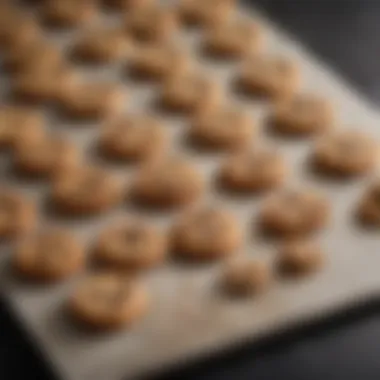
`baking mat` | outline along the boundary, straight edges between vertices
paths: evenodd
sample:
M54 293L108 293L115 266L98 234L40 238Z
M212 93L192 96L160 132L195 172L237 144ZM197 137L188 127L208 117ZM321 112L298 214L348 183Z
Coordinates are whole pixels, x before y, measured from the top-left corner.
M325 314L375 295L380 287L380 239L378 234L360 229L354 222L352 216L354 207L366 183L366 179L349 183L332 182L318 179L307 170L306 163L311 141L284 141L266 136L261 127L263 140L267 139L283 152L292 169L288 182L321 188L329 198L333 206L333 217L329 228L321 234L320 239L327 255L327 265L321 272L304 280L276 282L267 293L251 299L234 301L219 294L215 285L219 264L196 267L190 267L170 262L145 276L152 302L149 315L131 330L108 334L91 334L75 327L69 322L64 310L64 301L78 278L53 287L37 287L18 282L9 269L10 246L0 246L0 284L2 292L62 378L73 380L115 380L134 377L175 363L183 359L219 350L247 339L253 340L283 327ZM379 113L359 95L297 43L259 13L250 7L244 9L244 17L249 14L263 26L268 50L294 58L300 65L304 80L304 90L318 93L331 99L339 111L343 126L355 126L379 138ZM252 239L251 225L262 198L234 198L211 191L206 195L210 200L221 203L237 215L247 235L247 243L244 249L248 254L273 259L273 252L267 244L259 239ZM126 111L152 109L157 95L156 86L135 83L122 74L121 66L114 65L106 68L82 70L85 76L118 81L121 77L129 96ZM168 130L173 139L173 149L190 156L199 169L206 173L211 184L213 173L222 159L221 155L194 153L183 144L188 125L186 118L163 116ZM69 124L51 115L52 127L66 134L90 154L99 132L97 125ZM92 239L100 228L120 214L139 212L126 203L116 211L90 221L61 221L84 239ZM1 182L16 184L41 204L48 190L47 184L19 181L10 175L10 162L3 154L0 159ZM228 85L237 68L235 64L223 64L201 59L207 71ZM260 122L269 107L264 103L231 96L231 101L243 102ZM200 33L184 31L177 37L188 43L197 55ZM148 214L149 218L164 227L172 220L173 214ZM128 178L133 172L133 168L108 165L110 169ZM73 37L71 32L51 36L60 43L65 44ZM1 88L6 89L7 80L3 75ZM50 223L47 215L40 223Z

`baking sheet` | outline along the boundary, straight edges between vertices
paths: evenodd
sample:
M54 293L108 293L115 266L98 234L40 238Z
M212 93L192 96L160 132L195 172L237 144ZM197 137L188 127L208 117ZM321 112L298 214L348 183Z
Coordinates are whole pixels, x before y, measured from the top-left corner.
M345 183L317 179L306 167L311 141L285 141L266 136L262 125L260 138L269 141L282 150L292 169L288 182L321 188L329 198L333 206L333 217L329 228L320 235L327 257L327 265L323 271L304 280L276 282L268 292L256 298L234 301L219 294L215 285L218 272L218 264L190 268L172 261L145 276L151 295L151 310L145 319L131 330L110 334L94 335L74 327L65 315L64 306L65 299L79 278L51 287L38 287L22 283L13 276L9 267L10 246L0 245L0 284L2 292L62 378L73 380L118 380L122 378L131 378L193 356L215 351L246 339L255 339L291 324L322 315L377 294L380 287L380 242L378 234L360 229L352 219L353 209L368 179ZM371 105L295 42L251 7L249 11L265 28L268 50L287 55L299 61L304 79L304 90L319 93L332 99L339 111L343 126L355 126L380 138L379 113ZM252 222L262 198L234 198L211 191L203 201L219 202L236 213L246 233L247 241L243 251L272 261L273 255L270 245L258 237L252 238ZM83 70L85 76L116 81L122 79L129 96L126 111L153 109L157 86L135 83L122 75L121 65L99 69ZM194 162L208 177L211 185L213 173L222 159L221 155L195 153L185 146L184 139L188 125L184 117L163 116L168 130L173 140L173 150L190 156ZM50 115L52 128L66 134L91 155L100 129L96 124L69 124ZM119 215L140 212L127 203L115 211L94 220L60 220L82 238L90 241L99 229ZM47 184L17 180L11 174L10 163L6 155L0 155L1 182L16 184L42 204L48 190ZM219 64L204 59L205 69L228 85L236 68L236 64ZM268 107L265 103L234 97L230 100L244 103L258 122L265 116ZM178 36L196 51L199 44L199 32L185 32ZM176 214L147 214L148 218L165 228ZM134 168L107 164L111 170L121 174L127 182ZM73 33L51 36L64 45L69 41ZM41 223L50 223L53 217L45 215ZM7 83L3 75L2 84Z

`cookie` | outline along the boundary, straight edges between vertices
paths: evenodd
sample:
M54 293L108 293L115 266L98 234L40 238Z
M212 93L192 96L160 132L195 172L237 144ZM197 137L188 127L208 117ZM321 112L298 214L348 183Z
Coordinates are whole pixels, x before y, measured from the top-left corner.
M167 41L171 38L178 28L177 16L173 8L155 5L147 7L137 7L128 12L125 17L125 31L138 41L143 42L160 42Z
M263 261L246 257L237 257L227 261L223 268L221 281L222 287L227 293L236 296L244 296L261 293L267 289L272 279L272 274L269 267Z
M58 28L69 28L82 26L90 23L97 19L98 15L98 9L96 0L48 0L43 3L40 13L40 16L43 23L49 27Z
M207 109L200 112L195 116L189 131L189 138L192 144L198 147L210 150L218 150L222 151L239 149L250 144L256 133L255 125L251 117L246 111L235 106L228 105L209 110Z
M209 109L214 108L220 104L223 97L223 93L221 88L218 83L208 76L204 74L192 71L172 76L164 83L159 96L159 105L166 110L177 112L185 112L189 113L203 109Z
M55 175L62 170L65 170L76 165L79 159L79 153L77 147L70 141L58 134L52 134L35 138L23 139L16 144L13 155L13 165L16 172L27 176L48 177Z
M316 144L313 152L312 161L315 167L321 172L331 175L335 175L339 177L348 177L361 175L374 170L378 163L379 153L378 143L371 137L357 130L348 130L346 131L337 132L322 136Z
M238 89L247 95L268 97L269 98L280 99L292 97L299 87L300 79L300 74L298 68L293 61L282 57L255 54L245 60L238 75L237 82Z
M95 246L95 258L98 262L116 269L129 270L141 270L155 266L163 262L168 252L168 242L166 236L155 227L139 219L133 218L129 218L118 222L104 230L100 235Z
M242 232L235 217L227 211L214 207L201 207L190 211L181 216L179 220L173 225L170 236L172 249L173 253L180 257L200 262L220 259L231 255L235 253L242 243Z
M235 10L235 0L181 0L179 7L179 13L182 21L186 24L192 26L196 25L206 27L217 25L222 25L232 18Z
M238 193L248 193L248 194L266 191L280 186L284 183L288 171L284 160L277 150L268 147L254 146L253 149L249 149L234 153L228 156L222 164L218 174L218 181L221 187L226 190Z
M369 187L365 192L360 201L357 211L360 221L367 225L372 226L380 226L380 180L376 179Z
M287 241L280 246L277 258L276 259L276 265L281 274L297 276L309 274L318 270L323 266L325 257L321 248L318 244L312 241L303 239L297 239L293 240Z
M12 148L21 140L27 140L37 138L45 133L46 121L42 113L36 110L30 108L14 105L4 105L0 107L0 147Z
M115 10L129 11L136 8L141 7L152 6L157 1L153 0L102 0L102 3L108 8Z
M164 208L173 208L187 205L195 201L202 195L204 188L204 180L202 176L194 166L184 159L177 157L164 157L159 159L150 161L144 164L137 173L132 184L132 195L135 201L149 207Z
M10 188L0 187L0 240L18 237L30 232L35 227L36 221L36 210L34 204L28 199L14 189Z
M116 273L99 273L90 275L82 281L73 293L68 302L68 307L71 315L79 322L89 327L102 330L115 329L132 325L144 316L148 308L148 296L146 290L137 280L117 274Z
M293 235L306 235L314 232L325 226L329 220L330 212L330 205L323 195L311 189L305 190L299 190L288 189L282 190L269 196L264 202L260 211L259 218L260 225L264 230L274 234L282 236Z
M205 54L216 58L227 59L241 58L253 52L257 52L261 46L262 40L262 34L259 26L251 21L243 20L239 19L223 24L218 24L208 30L205 35L202 43L202 47Z
M23 277L31 280L47 282L54 282L62 280L71 276L79 271L83 268L85 259L84 248L70 232L63 229L55 228L50 228L45 231L22 240L16 248L13 257L13 265L17 272Z
M277 133L292 136L303 136L323 133L332 129L335 123L335 114L331 103L325 99L315 95L304 94L296 96L292 99L280 103L275 106L273 111L269 118L269 123L272 130Z
M87 165L83 164L69 170L63 170L54 177L52 184L52 190L51 199L58 212L70 215L89 215L102 213L112 208L122 200L123 196L123 185L116 177L100 167Z
M54 72L63 66L64 59L60 50L55 46L44 40L25 46L17 46L9 50L4 58L3 66L8 71L12 73L27 72L46 72L50 71Z
M174 75L187 71L191 65L191 60L188 53L180 46L168 43L152 43L154 44L139 45L131 56L126 66L126 70L133 78L149 80L166 80L170 75Z
M62 113L67 117L80 120L94 120L116 116L122 112L125 102L126 97L122 87L115 84L104 82L86 82L80 81L67 88L60 100L60 105Z
M57 103L55 102L60 102L72 86L78 81L78 74L69 67L62 67L54 71L44 71L42 67L35 70L27 70L18 74L12 79L10 93L11 98L19 102L26 104L36 104L48 102Z
M132 162L141 161L155 157L164 152L168 142L168 137L160 122L153 115L139 114L132 114L112 121L106 124L100 138L99 145L100 151L102 155L108 158L121 161Z
M99 28L91 29L80 36L71 49L71 55L74 60L85 63L98 64L103 64L117 62L125 58L130 50L131 48L131 42L122 29L117 27L109 28Z

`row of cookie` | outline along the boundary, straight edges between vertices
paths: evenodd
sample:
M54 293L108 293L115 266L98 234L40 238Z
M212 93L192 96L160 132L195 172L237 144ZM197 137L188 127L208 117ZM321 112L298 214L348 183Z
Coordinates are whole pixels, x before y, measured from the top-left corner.
M85 323L98 328L122 327L135 321L136 313L138 318L147 311L148 293L134 273L123 273L123 269L134 269L158 264L163 259L165 243L163 238L151 227L128 220L104 232L95 245L95 257L112 265L115 270L109 269L87 275L74 290L69 302L70 308L76 318ZM255 295L264 291L269 287L276 273L294 276L301 276L310 274L321 268L324 263L324 256L320 246L308 240L291 240L279 246L273 269L265 261L242 256L226 260L222 267L218 280L223 290L234 296L242 296ZM68 231L52 229L39 235L28 238L19 243L14 253L12 262L16 272L25 279L40 282L56 282L72 276L82 269L86 259L81 245ZM131 316L131 309L136 307L136 295L145 297L139 301L144 301Z

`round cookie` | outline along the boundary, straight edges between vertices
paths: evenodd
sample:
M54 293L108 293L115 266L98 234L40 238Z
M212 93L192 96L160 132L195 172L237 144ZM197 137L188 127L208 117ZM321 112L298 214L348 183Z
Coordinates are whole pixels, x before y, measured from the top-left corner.
M318 170L326 174L340 176L357 176L368 172L374 170L378 163L379 153L378 143L371 137L357 130L348 130L346 131L337 132L322 136L316 144L312 157L313 163Z
M70 299L68 305L71 315L78 321L89 327L103 330L116 329L125 326L129 326L141 319L146 312L148 307L148 296L144 287L135 279L113 273L106 272L91 275L84 279L75 290Z
M278 151L267 147L261 147L257 146L252 149L239 152L232 154L223 162L218 174L218 179L221 186L226 190L239 193L254 193L264 191L278 187L283 184L287 173L287 168L283 158Z
M123 185L117 178L104 169L94 166L90 166L80 165L80 166L59 172L53 179L51 197L54 204L61 213L72 215L89 215L102 213L108 210L120 202L123 196Z
M257 24L256 24L251 21L238 19L224 24L218 24L210 29L204 36L203 45L203 49L207 56L208 55L217 58L227 59L240 58L246 56L251 53L258 51L261 46L262 38L261 31Z
M189 138L192 144L198 147L211 150L232 150L241 148L250 144L256 132L255 124L250 116L246 111L235 106L227 105L214 109L206 109L197 113L193 120L189 133Z
M108 118L120 114L123 109L126 97L122 87L118 86L118 85L105 82L78 82L67 88L60 100L61 109L63 114L71 118L80 120Z
M0 240L17 237L25 234L31 231L34 227L36 223L36 210L34 204L14 189L2 187L0 187Z
M137 7L128 12L125 17L125 31L138 41L143 42L159 42L168 41L174 34L178 27L178 22L176 14L173 8L155 5L145 7Z
M284 242L280 247L276 261L278 269L282 274L297 276L306 275L316 271L321 268L324 262L324 255L322 249L315 242L308 240L301 240L297 239Z
M71 55L73 59L84 63L101 64L116 62L121 60L126 57L131 47L131 42L122 29L117 27L109 28L101 28L93 28L87 31L82 35L78 39L74 44L71 50Z
M191 26L195 25L202 26L207 26L222 25L232 18L235 10L235 0L181 0L179 6L179 13L182 21L186 24Z
M42 113L36 110L30 108L14 105L4 105L0 107L0 147L9 147L13 148L21 139L29 141L31 139L37 138L45 133L45 129L46 121Z
M262 261L246 257L237 257L227 261L223 268L221 281L223 289L229 294L237 296L245 296L253 294L258 294L264 291L270 285L272 274L269 267Z
M248 95L261 96L278 99L288 98L292 97L298 88L300 80L300 75L299 70L294 62L282 57L263 55L256 55L249 57L243 65L238 76L238 86L241 91Z
M13 156L13 161L14 169L19 173L31 176L35 176L50 177L57 174L61 171L72 167L77 164L79 157L79 153L77 148L72 142L57 134L53 134L30 139L22 139L16 144Z
M213 207L202 207L190 211L181 216L179 220L173 225L171 232L171 243L173 253L189 260L200 261L200 262L220 259L231 255L235 253L242 243L242 232L235 217L227 211Z
M176 75L185 71L191 66L191 60L188 53L183 48L178 45L167 43L156 43L152 44L141 45L137 46L126 67L127 70L133 78L151 80L162 80L167 79L171 75Z
M130 218L120 221L104 230L100 235L96 243L95 250L95 259L101 263L116 269L129 270L139 270L149 268L157 265L163 262L168 252L168 242L166 236L153 226L137 218Z
M357 212L360 219L364 224L371 226L380 226L380 180L378 179L372 183L366 191L359 203Z
M152 6L155 2L156 4L156 0L102 0L102 3L107 7L111 9L125 11L129 11L136 8L141 7Z
M195 201L202 195L204 187L204 180L202 176L192 164L181 158L177 157L163 157L157 160L146 162L137 173L132 184L132 193L134 198L137 202L149 207L162 208L173 208L187 205Z
M112 121L106 125L100 138L99 147L102 155L112 159L130 162L141 161L155 157L161 154L167 146L168 138L163 127L155 116L143 114L132 114Z
M264 230L277 235L306 235L314 232L320 229L326 225L329 219L330 213L330 206L327 200L319 193L311 189L305 190L288 190L282 190L268 197L263 204L259 216L259 221L260 225Z
M302 95L299 95L287 101L281 102L275 106L271 116L270 117L270 128L277 133L292 136L299 136L317 134L331 130L334 126L335 122L335 114L330 102L323 98L313 95L306 94Z
M3 65L5 69L13 73L26 72L43 72L45 73L49 71L55 72L62 67L64 60L61 52L58 48L47 41L42 40L26 46L16 46L8 51L4 59Z
M42 6L40 12L40 16L43 23L49 27L58 28L69 28L81 26L90 23L96 19L98 15L98 9L96 0L46 0Z
M61 100L68 90L70 88L78 81L77 73L68 67L62 67L54 71L44 71L43 68L36 70L27 70L16 75L11 82L11 86L10 93L12 98L20 102L33 105L35 104L47 102L56 102Z
M13 264L17 272L25 278L38 281L54 282L62 280L71 276L83 268L85 259L84 251L83 247L70 232L63 229L55 228L50 228L48 230L33 236L23 239L16 248L13 259Z
M223 97L223 93L221 88L218 83L211 78L201 73L191 71L171 76L162 86L159 102L164 109L176 112L193 112L202 109L213 108L219 105Z

